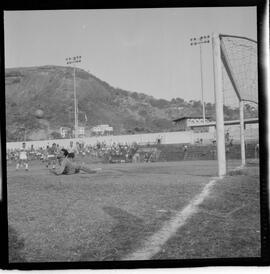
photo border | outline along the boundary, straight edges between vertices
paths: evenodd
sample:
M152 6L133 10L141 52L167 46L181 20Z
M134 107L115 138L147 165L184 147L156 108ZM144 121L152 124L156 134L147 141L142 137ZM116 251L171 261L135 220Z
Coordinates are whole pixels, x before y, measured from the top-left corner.
M0 263L2 269L38 270L81 269L127 269L150 268L175 268L213 266L266 266L270 265L269 224L269 181L268 166L269 162L267 132L268 134L268 107L267 84L266 80L267 74L267 69L265 65L266 50L270 43L265 39L265 30L267 22L265 24L266 12L266 1L188 1L134 1L126 3L117 1L107 3L95 0L90 2L81 0L73 1L50 1L28 1L3 1L1 9L1 39L2 43L1 52L1 98L0 102L1 120L0 119L1 133L2 184L1 219L1 244L2 254ZM7 190L7 178L6 150L6 130L5 95L4 36L4 11L19 10L51 10L84 9L104 9L163 8L173 7L178 8L191 7L229 7L238 6L257 6L258 55L259 59L258 77L259 89L259 118L260 122L259 126L260 146L260 193L261 215L261 257L256 258L252 257L235 258L195 259L131 261L113 261L91 262L67 262L33 263L29 262L21 263L8 263L8 222L7 207L8 203Z

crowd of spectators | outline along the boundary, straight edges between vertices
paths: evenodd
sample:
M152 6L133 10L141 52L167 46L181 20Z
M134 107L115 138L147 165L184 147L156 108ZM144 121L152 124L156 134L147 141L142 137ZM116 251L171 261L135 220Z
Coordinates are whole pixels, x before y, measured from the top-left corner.
M107 144L104 142L98 142L94 145L87 145L83 144L83 143L78 145L78 154L82 157L90 156L96 158L102 159L108 162L130 162L132 161L132 157L136 151L138 147L137 143L130 144L124 143L126 144L117 143Z
M104 160L108 162L131 162L133 156L138 148L137 143L130 144L124 143L126 144L117 143L107 144L104 142L98 142L93 145L80 142L74 144L72 140L68 147L61 144L56 144L56 155L63 148L67 149L71 155L72 153L76 156L74 157L85 158L85 157ZM49 145L41 147L34 147L32 144L31 147L26 148L28 153L28 160L36 160L45 161L51 147ZM8 163L9 162L17 161L19 157L20 149L8 149L6 154Z

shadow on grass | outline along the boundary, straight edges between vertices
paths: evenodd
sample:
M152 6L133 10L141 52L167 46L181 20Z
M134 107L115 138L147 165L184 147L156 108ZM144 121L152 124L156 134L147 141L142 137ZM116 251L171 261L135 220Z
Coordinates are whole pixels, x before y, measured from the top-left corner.
M142 236L145 226L145 224L143 220L119 208L113 207L103 207L104 212L105 212L114 219L115 225L106 235L98 234L95 240L88 245L87 251L83 253L80 259L82 261L103 261L107 260L112 261L119 260L119 258L125 254L134 246L134 242Z
M121 260L122 257L129 253L133 250L137 249L143 240L157 230L162 222L161 223L161 219L165 216L161 216L155 220L155 222L148 223L147 220L142 219L119 208L113 207L103 207L104 212L105 212L113 218L115 224L109 232L105 234L101 234L97 235L96 239L89 244L86 251L81 255L80 261L115 261Z
M19 237L18 233L13 227L9 225L8 228L8 236L9 254L9 261L12 262L26 262L26 260L24 256L22 251L24 247L25 246L24 241L21 237Z

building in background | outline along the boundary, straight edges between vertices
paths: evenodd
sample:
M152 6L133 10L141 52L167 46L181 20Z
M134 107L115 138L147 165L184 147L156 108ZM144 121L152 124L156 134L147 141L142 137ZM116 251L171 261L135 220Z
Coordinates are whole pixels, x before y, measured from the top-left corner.
M179 131L187 131L192 130L194 125L200 125L204 124L204 122L203 117L199 116L186 116L184 117L178 118L173 120L174 123ZM203 132L207 132L209 131L209 127L201 127L199 128L194 128L195 131ZM211 117L205 117L205 123L209 123L211 121Z
M176 126L178 131L191 131L195 133L209 134L215 136L216 134L216 122L212 120L207 116L205 120L205 124L202 117L188 116L190 117L184 117L173 120ZM258 141L259 137L259 129L258 118L248 118L244 120L245 136L245 140L251 142ZM229 138L234 140L239 143L240 139L240 120L225 120L224 123L224 128L225 134L229 136Z
M113 127L110 126L106 124L101 124L103 125L98 125L91 128L91 135L97 136L112 135L113 133Z

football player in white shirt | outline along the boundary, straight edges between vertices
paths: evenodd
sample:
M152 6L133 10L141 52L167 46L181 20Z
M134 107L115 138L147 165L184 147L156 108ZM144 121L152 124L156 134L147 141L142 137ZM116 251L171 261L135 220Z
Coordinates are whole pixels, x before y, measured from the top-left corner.
M29 170L28 161L28 153L26 149L26 144L24 143L22 143L22 147L19 152L19 158L16 166L16 170L17 170L22 166L24 165L25 166L25 170L27 171Z
M74 160L75 156L75 153L78 153L77 147L75 145L74 147L73 141L70 141L70 145L68 149L68 153L69 153L68 157L73 160Z

